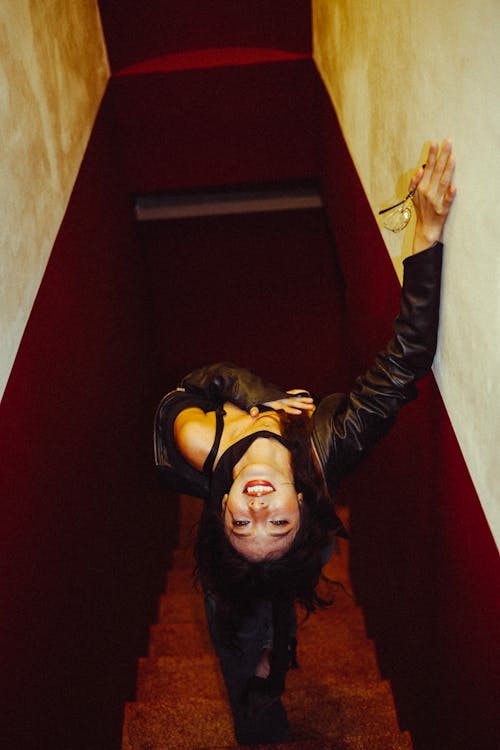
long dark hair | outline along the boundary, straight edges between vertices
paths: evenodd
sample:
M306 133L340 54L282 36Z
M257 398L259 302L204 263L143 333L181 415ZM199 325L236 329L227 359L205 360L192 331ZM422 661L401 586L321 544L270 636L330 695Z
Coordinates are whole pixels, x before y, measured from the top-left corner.
M318 595L316 588L324 562L324 551L331 543L338 521L320 469L316 464L311 445L311 420L307 414L290 415L280 411L281 433L290 443L291 457L296 491L302 493L303 499L300 509L301 519L299 528L290 548L282 557L258 561L249 561L232 546L225 532L221 509L221 497L205 503L199 525L195 553L197 578L204 590L210 592L217 602L218 631L225 641L233 639L243 617L251 612L256 602L262 599L284 602L298 602L308 614L330 603Z

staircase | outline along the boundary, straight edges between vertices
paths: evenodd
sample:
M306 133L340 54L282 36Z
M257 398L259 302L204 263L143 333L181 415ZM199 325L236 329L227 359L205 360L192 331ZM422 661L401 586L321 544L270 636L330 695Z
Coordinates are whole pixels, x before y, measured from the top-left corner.
M266 750L413 750L409 734L400 732L389 684L381 679L372 642L367 638L362 613L349 593L348 560L348 544L340 539L337 549L324 571L327 576L342 583L346 591L339 589L333 606L311 617L298 628L298 656L300 670L289 670L283 699L290 721L293 740L284 744L253 746ZM166 591L160 600L158 622L151 629L149 656L139 660L136 702L125 705L122 750L231 750L236 747L229 704L205 623L202 595L194 590L191 578L192 566L192 527L199 509L197 501L181 498L180 545L175 554L173 568L168 571Z

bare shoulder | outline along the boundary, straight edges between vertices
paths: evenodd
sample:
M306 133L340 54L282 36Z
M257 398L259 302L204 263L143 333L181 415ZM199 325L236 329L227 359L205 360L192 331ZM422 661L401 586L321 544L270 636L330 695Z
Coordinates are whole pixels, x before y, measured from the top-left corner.
M201 408L192 407L184 410L176 417L174 424L174 440L183 457L196 469L201 470L213 443L215 435L215 416L214 412L205 413Z

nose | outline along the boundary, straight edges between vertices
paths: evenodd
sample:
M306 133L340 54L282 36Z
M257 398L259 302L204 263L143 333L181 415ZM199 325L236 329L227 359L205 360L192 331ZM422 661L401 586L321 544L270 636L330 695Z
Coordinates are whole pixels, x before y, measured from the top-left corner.
M253 510L259 510L268 507L268 501L263 497L256 497L251 499L250 499L247 506Z

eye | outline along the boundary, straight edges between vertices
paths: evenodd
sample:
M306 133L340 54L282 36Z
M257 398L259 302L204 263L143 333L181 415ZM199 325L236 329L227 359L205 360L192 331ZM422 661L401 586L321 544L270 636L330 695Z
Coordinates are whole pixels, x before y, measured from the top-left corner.
M242 527L248 525L249 521L247 520L233 520L233 527Z
M289 521L285 519L281 519L279 520L273 520L270 522L274 525L279 526L283 526L288 525Z

